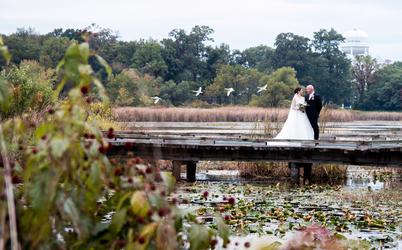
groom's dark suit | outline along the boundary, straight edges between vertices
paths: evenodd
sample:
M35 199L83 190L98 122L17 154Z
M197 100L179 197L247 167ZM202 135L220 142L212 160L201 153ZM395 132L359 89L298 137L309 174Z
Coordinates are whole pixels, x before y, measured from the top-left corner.
M314 93L311 97L311 99L309 94L306 94L305 99L305 100L308 106L306 108L306 113L309 120L314 131L314 139L317 140L319 139L319 133L318 120L320 112L322 108L322 103L320 95L316 93Z

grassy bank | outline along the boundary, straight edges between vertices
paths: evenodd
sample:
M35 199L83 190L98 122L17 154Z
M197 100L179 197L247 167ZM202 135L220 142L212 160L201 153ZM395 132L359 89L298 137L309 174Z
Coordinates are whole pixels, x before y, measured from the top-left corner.
M117 121L122 122L195 122L245 122L268 121L276 122L277 121L284 121L288 113L288 108L268 108L246 107L234 107L224 107L207 109L205 108L167 108L163 107L159 108L117 107L113 111L116 117ZM346 122L372 120L391 121L402 121L402 112L367 112L351 110L329 109L325 111L326 122Z

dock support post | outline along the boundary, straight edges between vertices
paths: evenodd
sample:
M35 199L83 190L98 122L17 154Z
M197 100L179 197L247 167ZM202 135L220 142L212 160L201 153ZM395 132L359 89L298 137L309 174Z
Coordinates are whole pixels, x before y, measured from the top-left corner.
M176 181L180 181L181 179L181 167L182 163L179 161L173 160L172 163L172 174L176 179Z
M291 162L290 164L289 162L290 171L291 171L290 175L291 179L295 181L299 181L300 173L300 169L298 164L293 162Z
M192 161L191 162L187 162L186 165L186 173L187 181L191 182L195 182L196 180L196 162Z
M309 182L311 181L312 169L312 165L314 164L310 163L306 163L303 165L304 171L304 181L308 180Z

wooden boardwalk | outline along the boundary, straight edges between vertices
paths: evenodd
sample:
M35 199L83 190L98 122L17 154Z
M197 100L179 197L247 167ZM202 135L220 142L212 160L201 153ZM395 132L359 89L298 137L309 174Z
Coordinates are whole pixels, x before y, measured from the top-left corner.
M187 165L188 174L195 177L196 162L201 161L260 161L300 163L331 163L357 165L385 167L402 167L402 140L351 141L340 141L327 135L321 141L275 140L269 140L265 138L252 138L232 136L209 135L205 136L195 135L160 135L141 133L117 133L116 138L109 140L111 146L108 155L124 157L129 152L133 152L137 156L147 159L155 159L172 160L176 166L176 171L183 164Z

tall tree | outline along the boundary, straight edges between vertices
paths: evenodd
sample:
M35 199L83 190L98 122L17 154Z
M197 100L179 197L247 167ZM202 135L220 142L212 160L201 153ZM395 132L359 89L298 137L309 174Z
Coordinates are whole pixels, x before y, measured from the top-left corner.
M247 105L251 99L252 94L257 90L257 87L261 78L265 74L259 72L255 69L251 69L244 67L240 65L222 65L219 69L217 75L212 84L208 86L206 90L206 94L210 101L219 103L220 104L240 104ZM228 97L225 88L234 88L235 91Z
M344 39L341 34L337 33L334 29L328 30L322 29L319 31L314 33L314 38L312 42L312 45L316 54L314 62L314 74L315 82L312 83L316 85L325 102L330 102L338 104L350 103L352 88L351 84L350 63L345 54L339 49L340 43L344 41Z
M167 66L162 56L162 47L157 41L153 40L149 40L147 41L141 41L138 45L136 50L133 56L133 62L132 66L137 69L141 72L146 74L150 74L156 77L164 77L167 70Z
M390 65L387 65L377 71L376 76L373 82L369 85L366 93L365 93L363 102L358 106L362 109L369 110L379 110L402 111L402 62L396 62Z
M205 72L202 72L202 81L205 83L211 83L216 76L218 68L222 65L226 65L230 63L231 59L231 52L229 46L226 44L222 44L219 46L214 47L210 46L207 46L205 51L206 55L205 57L206 67Z
M64 37L49 37L45 38L42 44L40 51L39 61L44 67L49 68L55 68L60 60L63 58L65 51L69 45L70 44L70 40L68 38Z
M4 38L5 42L8 46L9 50L12 55L12 63L18 64L24 60L34 60L38 61L40 54L41 42L42 38L35 30L31 28L26 29L22 28L17 30L17 32L12 34Z
M168 68L166 80L173 80L176 82L186 81L186 80L198 82L204 77L203 72L206 72L206 46L205 42L212 41L214 40L209 36L215 31L207 26L196 26L192 28L191 33L187 34L184 29L175 29L169 33L170 38L161 40L164 47L164 59L167 64Z
M376 59L368 55L366 56L356 56L355 60L352 67L353 81L352 81L355 89L357 97L355 101L357 102L356 104L357 108L363 101L364 96L370 85L374 83L379 66Z
M259 46L247 48L240 54L241 59L240 59L242 64L246 66L251 68L255 68L260 71L265 73L269 73L273 71L273 64L274 50L271 48L267 46L263 45L259 45Z
M293 68L296 70L297 76L301 84L305 85L309 83L313 80L312 71L313 67L312 62L313 58L313 54L311 48L309 39L305 37L296 35L292 33L282 33L277 36L275 43L275 52L273 56L273 64L276 69L281 67L288 66Z
M266 107L270 107L289 106L293 94L293 90L299 85L299 83L296 77L296 72L293 68L289 67L283 67L276 70L271 74L267 76L262 77L259 84L263 85L267 84L267 90L262 92L259 94L254 94L250 103L250 105L257 106Z

